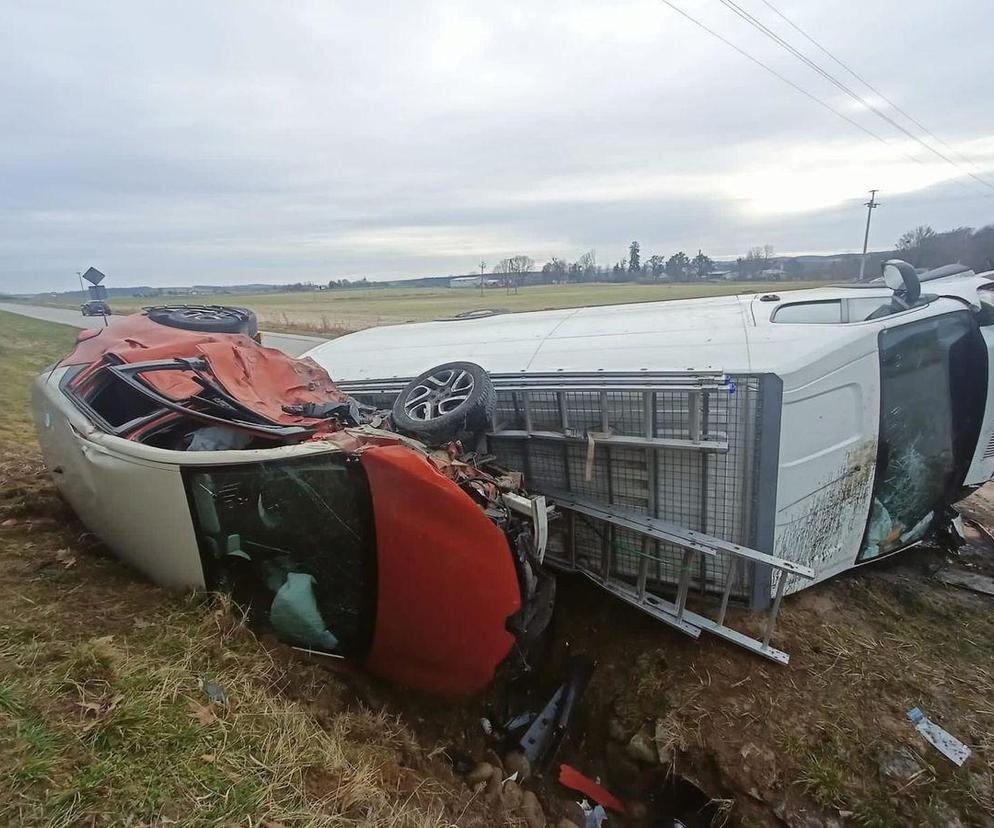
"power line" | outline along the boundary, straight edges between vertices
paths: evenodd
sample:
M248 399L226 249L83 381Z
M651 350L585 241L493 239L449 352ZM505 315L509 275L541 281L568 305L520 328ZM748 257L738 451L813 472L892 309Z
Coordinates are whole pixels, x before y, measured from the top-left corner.
M870 110L879 117L927 150L972 178L978 183L994 192L994 186L962 166L957 162L926 142L857 93L764 24L749 12L732 0L719 0L723 5L744 20L751 26L779 45L811 69L834 85L853 100Z
M784 21L849 74L922 131L926 135L949 150L976 170L976 165L968 158L936 134L874 86L850 66L835 55L826 47L798 25L768 0L761 0L764 4Z
M894 148L892 144L884 137L846 115L812 93L795 83L785 76L674 4L671 0L660 0L666 5L697 26L780 80L795 90L830 112L866 134L889 147ZM921 159L899 150L902 155L919 164L926 164Z

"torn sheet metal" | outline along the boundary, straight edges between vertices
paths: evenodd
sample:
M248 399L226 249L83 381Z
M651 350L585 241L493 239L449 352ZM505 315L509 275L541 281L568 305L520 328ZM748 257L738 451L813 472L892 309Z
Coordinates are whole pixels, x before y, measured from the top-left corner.
M963 570L948 567L938 571L935 575L936 579L948 585L987 595L994 596L994 578Z
M349 397L337 388L326 371L310 359L295 359L278 350L262 346L249 337L241 334L212 334L185 330L156 324L137 314L118 320L97 335L78 342L73 352L61 362L61 366L123 363L129 365L169 360L193 360L198 367L183 370L147 372L141 375L142 381L154 390L173 401L191 400L203 391L202 376L211 379L242 405L271 422L284 425L318 424L323 418L290 413L284 407L318 410L347 402Z

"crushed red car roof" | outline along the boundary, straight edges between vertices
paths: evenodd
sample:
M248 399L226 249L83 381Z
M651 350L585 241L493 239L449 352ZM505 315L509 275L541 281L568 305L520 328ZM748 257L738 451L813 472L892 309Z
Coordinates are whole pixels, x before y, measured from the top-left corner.
M326 421L287 412L285 406L321 406L344 402L348 399L336 386L325 370L309 359L295 359L276 349L264 347L246 335L201 333L160 325L140 313L112 321L106 328L83 331L73 352L61 362L62 366L97 363L110 357L129 364L174 359L204 359L212 379L241 404L270 421L282 425L315 425ZM203 389L187 371L156 371L143 374L141 379L163 395L177 401L190 399Z

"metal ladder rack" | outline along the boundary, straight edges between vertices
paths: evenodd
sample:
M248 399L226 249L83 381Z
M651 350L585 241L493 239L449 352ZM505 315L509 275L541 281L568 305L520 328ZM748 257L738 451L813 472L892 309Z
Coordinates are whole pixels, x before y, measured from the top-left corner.
M633 586L620 579L612 578L610 572L609 549L604 550L599 571L574 563L573 569L591 579L618 597L663 622L695 638L705 630L779 663L787 664L790 655L770 645L788 574L813 579L814 571L809 567L635 512L605 506L565 493L545 491L553 503L573 516L582 515L639 533L645 538L658 540L683 549L680 573L675 601L671 602L648 592L646 586L646 567L640 567L637 583ZM762 640L754 639L728 627L724 623L737 567L741 560L751 561L769 566L780 572L774 599L768 613ZM695 555L729 555L725 587L717 617L713 619L686 609L690 571ZM643 561L650 558L643 554Z

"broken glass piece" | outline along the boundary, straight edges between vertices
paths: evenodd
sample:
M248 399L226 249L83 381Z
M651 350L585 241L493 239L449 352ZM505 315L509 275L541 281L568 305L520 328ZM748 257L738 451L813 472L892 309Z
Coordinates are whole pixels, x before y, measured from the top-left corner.
M866 542L863 554L863 559L870 559L879 556L881 548L891 534L893 526L891 516L879 499L873 498L870 517L868 524Z

